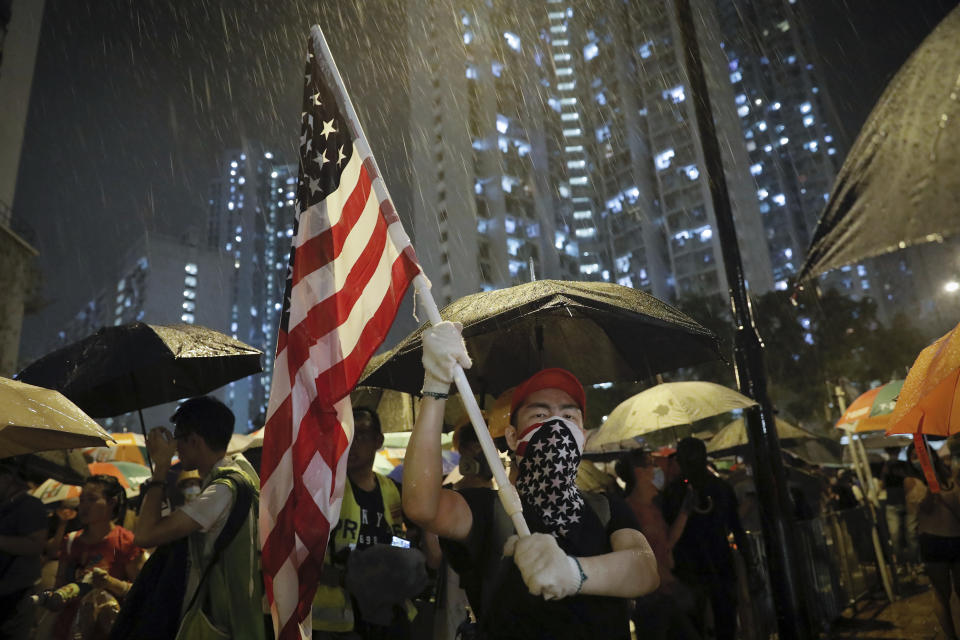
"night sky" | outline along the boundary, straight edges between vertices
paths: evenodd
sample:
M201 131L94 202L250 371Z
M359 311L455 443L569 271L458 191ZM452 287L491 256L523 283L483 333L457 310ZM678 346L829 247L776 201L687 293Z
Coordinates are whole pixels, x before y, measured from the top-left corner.
M309 25L317 22L324 28L400 210L409 199L403 148L379 148L377 140L389 140L389 128L407 120L402 46L406 18L400 0L325 0L318 2L244 0L187 2L148 0L47 0L14 211L32 227L45 283L43 312L25 319L21 357L26 361L40 355L59 327L113 275L124 246L148 231L175 233L205 226L208 182L216 175L218 154L247 140L259 140L293 159L298 136L302 62ZM852 140L888 80L920 41L958 1L954 0L814 0L808 3L821 63L844 129Z

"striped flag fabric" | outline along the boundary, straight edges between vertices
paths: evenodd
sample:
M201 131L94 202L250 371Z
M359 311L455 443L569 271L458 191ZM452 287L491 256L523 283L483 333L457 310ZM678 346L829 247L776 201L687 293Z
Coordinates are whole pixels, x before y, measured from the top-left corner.
M422 271L389 197L359 127L350 125L337 101L336 84L325 80L321 59L326 48L318 26L312 29L307 58L302 119L297 212L278 336L276 357L264 435L259 526L264 580L278 639L311 638L311 603L320 574L329 533L338 520L353 425L350 395L368 360L384 340L410 283Z

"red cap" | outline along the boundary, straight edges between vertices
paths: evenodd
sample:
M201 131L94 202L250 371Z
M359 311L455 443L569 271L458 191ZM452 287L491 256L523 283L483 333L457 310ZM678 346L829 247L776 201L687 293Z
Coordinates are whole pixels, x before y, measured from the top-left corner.
M570 372L561 368L548 368L538 372L517 387L514 391L512 397L510 414L512 419L513 413L519 408L529 395L539 390L555 388L568 393L578 405L581 410L585 415L585 391L578 379Z

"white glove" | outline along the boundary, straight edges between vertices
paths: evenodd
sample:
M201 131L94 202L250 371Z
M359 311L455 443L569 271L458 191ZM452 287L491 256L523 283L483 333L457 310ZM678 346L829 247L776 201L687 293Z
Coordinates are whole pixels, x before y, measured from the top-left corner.
M547 600L562 599L576 594L582 586L580 568L576 560L562 551L552 535L539 533L535 533L525 537L512 536L506 541L503 552L505 556L514 556L514 560L530 593L534 595L541 595Z
M422 334L423 352L422 360L425 373L424 383L422 388L423 392L447 393L453 380L454 365L459 363L463 369L469 369L472 364L461 334L462 324L444 321L426 329Z

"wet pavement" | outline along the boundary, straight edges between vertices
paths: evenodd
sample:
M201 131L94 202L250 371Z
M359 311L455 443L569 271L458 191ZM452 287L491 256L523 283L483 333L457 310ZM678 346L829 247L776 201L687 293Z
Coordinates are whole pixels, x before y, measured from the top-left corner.
M834 623L831 633L822 637L829 640L855 638L861 640L881 639L888 640L947 640L947 636L941 631L933 610L933 594L925 580L921 579L920 583L913 585L905 585L901 587L902 596L892 604L885 599L866 599L859 602L856 607L845 610L842 617Z

